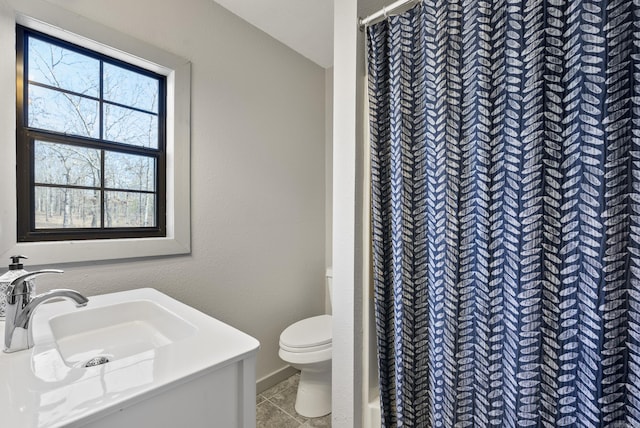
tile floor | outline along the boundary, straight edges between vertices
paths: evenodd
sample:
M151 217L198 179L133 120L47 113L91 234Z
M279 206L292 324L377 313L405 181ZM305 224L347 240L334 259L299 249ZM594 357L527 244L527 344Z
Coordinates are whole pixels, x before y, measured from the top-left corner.
M294 408L296 393L300 374L296 374L267 390L257 396L257 428L300 428L305 427L331 428L331 414L318 418L306 418L297 414Z

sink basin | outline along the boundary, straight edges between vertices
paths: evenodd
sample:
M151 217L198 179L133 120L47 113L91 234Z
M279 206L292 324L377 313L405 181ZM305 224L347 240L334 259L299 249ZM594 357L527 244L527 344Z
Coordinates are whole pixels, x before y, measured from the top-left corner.
M95 362L98 357L103 362L112 361L136 355L181 341L195 334L196 328L187 321L154 302L146 300L138 300L72 312L52 317L48 322L58 350L66 364L75 367L83 367L90 361Z
M214 420L219 427L255 428L255 364L259 342L242 332L154 289L143 288L89 297L88 305L79 309L67 300L42 304L33 315L32 322L34 347L23 351L0 354L0 427L41 428L101 428L110 427L133 428L144 426L171 428L178 426L209 427Z

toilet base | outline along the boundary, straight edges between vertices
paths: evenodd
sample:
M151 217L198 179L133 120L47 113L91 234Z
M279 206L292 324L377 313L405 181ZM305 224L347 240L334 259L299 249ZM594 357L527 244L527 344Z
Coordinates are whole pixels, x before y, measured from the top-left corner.
M331 413L331 365L329 361L326 370L301 370L300 379L297 392L295 407L296 412L302 416L312 418L324 416Z

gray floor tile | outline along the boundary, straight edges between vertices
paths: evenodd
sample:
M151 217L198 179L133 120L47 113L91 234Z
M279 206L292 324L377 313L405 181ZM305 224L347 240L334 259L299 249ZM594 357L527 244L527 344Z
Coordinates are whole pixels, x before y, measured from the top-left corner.
M302 427L309 428L307 427L320 428L331 428L331 414L330 414L323 417L317 418L308 419L307 422L302 425Z
M299 374L296 374L258 395L256 399L257 405L257 428L292 428L296 427L317 428L331 428L331 414L318 418L309 419L302 416L295 412L295 402L299 378Z
M257 419L256 428L296 428L300 427L300 422L290 416L273 404L268 401L263 401L256 409Z
M297 382L287 388L280 391L268 398L268 400L277 406L290 415L294 417L300 422L304 422L308 419L300 415L295 411L295 403L297 391Z
M299 373L292 376L268 389L261 394L267 399L275 395L284 390L289 388L293 385L297 386L299 378Z

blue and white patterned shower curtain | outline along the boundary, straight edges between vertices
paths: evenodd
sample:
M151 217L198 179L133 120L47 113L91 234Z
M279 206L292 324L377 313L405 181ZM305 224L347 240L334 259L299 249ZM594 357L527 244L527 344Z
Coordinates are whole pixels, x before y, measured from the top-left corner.
M640 427L640 1L519 0L425 0L407 12L368 28L375 300L383 422L385 427Z

